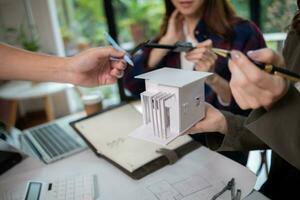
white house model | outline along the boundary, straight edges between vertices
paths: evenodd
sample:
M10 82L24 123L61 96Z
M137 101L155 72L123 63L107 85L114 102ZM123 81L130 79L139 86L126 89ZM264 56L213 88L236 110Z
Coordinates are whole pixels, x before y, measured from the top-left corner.
M204 117L205 113L205 109L204 98L205 100L204 88L205 78L212 73L200 72L170 68L163 68L134 77L136 78L145 79L146 89L141 95L141 99L143 110L143 125L134 131L130 136L165 145L187 130Z

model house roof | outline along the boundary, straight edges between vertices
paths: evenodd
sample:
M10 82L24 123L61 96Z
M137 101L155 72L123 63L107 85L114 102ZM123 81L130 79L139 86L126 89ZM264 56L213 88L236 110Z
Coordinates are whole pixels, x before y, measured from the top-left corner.
M206 78L208 76L212 75L212 73L186 70L179 69L173 68L169 68L165 67L167 68L162 68L157 70L142 74L135 77L136 78L148 80L151 82L158 84L175 87L182 87L196 81L200 79Z

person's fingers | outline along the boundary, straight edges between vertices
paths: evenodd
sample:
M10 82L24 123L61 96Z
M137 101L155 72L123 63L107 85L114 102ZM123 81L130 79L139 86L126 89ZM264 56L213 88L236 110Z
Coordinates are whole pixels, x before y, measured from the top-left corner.
M199 49L197 50L193 50L193 52L191 52L187 53L185 57L186 57L186 59L191 61L202 60L209 60L213 62L215 61L217 57L212 54L214 53L212 53L208 50L203 49Z
M214 65L217 59L217 57L214 53L210 51L206 51L204 55L204 58L207 59L210 65Z
M191 56L190 56L186 59L188 60L195 63L195 69L198 71L211 71L213 66L214 66L216 61L215 57L208 53L204 53L206 54L195 54Z
M234 99L239 106L240 108L244 110L248 108L248 103L244 98L242 94L240 93L239 88L231 88L231 92Z
M125 52L124 51L120 51L112 47L108 47L109 55L111 57L122 58L125 54Z
M185 58L191 60L195 59L198 59L202 57L203 54L204 56L206 49L204 48L197 48L189 52L187 52L185 57L187 57Z
M177 18L177 19L179 22L183 22L184 20L184 16L180 13L178 13Z
M117 78L122 78L124 75L124 71L122 70L118 72Z
M250 85L246 88L236 87L231 87L231 91L234 98L238 105L243 109L256 109L263 106L263 107L267 107L271 105L274 100L272 93L267 90L263 90L259 88L254 85Z
M213 132L219 132L225 134L226 134L227 130L227 123L225 118L223 114L218 110L209 104L207 103L205 103L205 118L201 120L192 127L185 133L187 134L204 133Z
M206 52L208 55L209 56L215 60L219 59L218 58L218 56L212 51L210 50Z
M248 59L245 55L238 51L234 50L232 51L231 52L231 59L232 61L237 67L247 78L245 80L249 81L254 84L263 89L268 88L270 84L270 81L272 81L272 76L265 72L260 69Z
M205 56L214 59L212 60L216 60L217 59L217 55L210 50L209 48L203 47L201 48L196 48L193 50L187 53L186 54L186 59L195 60L195 59L199 59L203 56Z
M116 77L119 78L123 77L124 73L124 71L123 70L119 70L115 68L113 68L110 73L111 75Z
M250 108L255 109L259 107L264 106L268 104L272 101L271 93L267 90L262 89L258 87L253 83L247 79L247 75L246 77L239 68L239 67L235 65L236 64L231 61L229 63L229 67L231 71L232 75L232 77L230 81L230 87L232 91L232 93L235 99L239 106L243 109L248 109Z
M207 47L210 48L213 46L212 40L208 39L209 40L206 40L197 44L196 47L199 48Z
M231 72L230 88L235 99L239 106L244 109L252 108L253 109L263 106L268 107L283 95L286 89L286 84L285 80L280 77L269 74L257 68L250 63L248 67L249 63L241 61L236 62L233 57L233 59L229 61L229 68Z
M117 78L116 77L109 74L100 74L98 77L98 85L108 84L112 84L116 82L117 80Z
M214 61L208 58L206 59L201 59L195 62L195 69L198 71L212 71L212 69L215 63Z
M274 59L275 55L275 52L272 50L268 48L265 48L261 49L253 51L248 51L247 54L250 58L256 61L268 64L273 64Z
M179 33L183 33L182 30L182 29L184 18L180 16L178 18L177 16L175 23L175 28L174 26L176 33L177 31L177 35Z
M247 98L244 96L246 96L244 93L243 88L246 88L248 86L248 82L247 78L242 72L236 64L231 60L229 60L229 66L228 64L229 69L231 72L231 79L229 83L230 89L231 87L232 94L234 98L238 104L242 109L246 109L249 107L249 103Z
M111 61L111 64L112 68L116 68L120 70L125 70L127 66L126 62L123 60L120 60L116 61Z
M180 12L176 9L177 10L174 10L170 17L169 21L172 22L174 22L179 13Z

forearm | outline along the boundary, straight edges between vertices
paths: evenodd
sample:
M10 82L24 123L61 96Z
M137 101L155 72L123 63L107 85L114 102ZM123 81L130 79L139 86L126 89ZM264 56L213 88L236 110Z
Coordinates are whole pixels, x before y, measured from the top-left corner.
M280 100L273 105L271 109L266 112L258 118L252 115L258 115L259 110L255 110L246 122L245 124L247 128L253 132L256 136L262 140L272 148L276 153L299 169L300 169L300 159L299 155L300 149L299 140L300 142L300 128L299 124L300 108L299 104L300 100L300 94L297 89L291 86L287 94Z
M1 57L0 62L0 79L7 80L23 80L44 81L65 82L69 82L67 74L68 68L68 58L64 58L34 53L14 48L6 45L0 44L0 53Z
M214 150L221 151L245 151L263 149L267 149L268 147L264 142L257 137L250 131L245 127L244 126L244 125L246 118L241 116L235 115L231 113L227 112L223 112L224 117L225 115L227 126L227 131L225 135L221 134L207 134L206 137L206 142L208 146L209 147Z
M221 98L222 102L230 104L232 96L230 87L228 81L223 78L217 74L214 74L212 77L207 79L206 82L217 95Z

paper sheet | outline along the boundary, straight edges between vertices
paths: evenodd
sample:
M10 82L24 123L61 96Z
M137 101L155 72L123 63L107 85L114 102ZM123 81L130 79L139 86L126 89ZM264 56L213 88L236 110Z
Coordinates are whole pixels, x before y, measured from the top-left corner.
M164 146L168 144L179 136L178 134L170 133L168 134L168 138L164 139L156 136L153 129L152 129L151 125L146 126L144 125L139 127L130 133L130 136L134 138L138 139L155 143L160 145L164 145Z
M132 179L110 164L106 161L95 156L94 153L88 150L62 160L40 168L31 168L32 172L24 169L24 165L32 164L32 160L25 161L1 177L0 182L0 198L3 191L19 188L19 184L25 186L28 180L48 180L58 176L62 177L85 173L97 173L99 182L100 199L111 200L117 199L128 200L208 200L216 193L234 176L236 183L236 188L242 190L242 198L246 197L253 189L256 181L256 175L245 167L223 156L204 147L202 147L181 158L174 164L163 168L137 181ZM230 200L230 193L226 192L223 197L222 195L218 200ZM261 194L259 200L266 200ZM24 194L24 190L18 190L17 192ZM247 200L253 199L257 200L259 198L247 198Z

